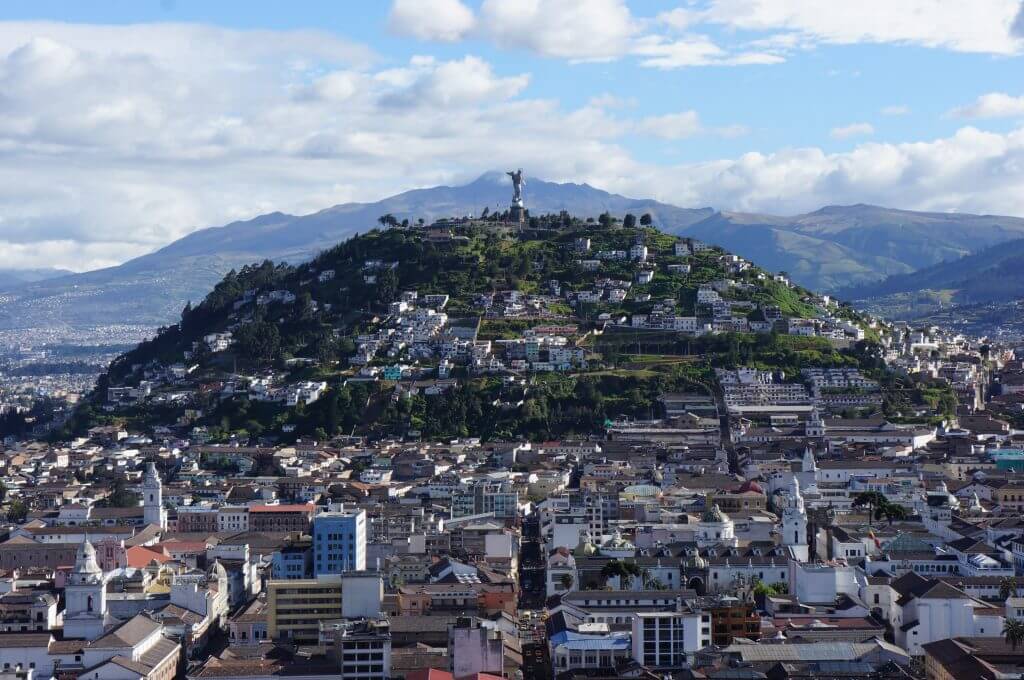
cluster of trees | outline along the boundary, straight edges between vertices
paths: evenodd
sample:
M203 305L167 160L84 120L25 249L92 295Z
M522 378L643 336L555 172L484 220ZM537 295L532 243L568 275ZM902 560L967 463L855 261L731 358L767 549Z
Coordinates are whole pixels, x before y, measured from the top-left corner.
M569 376L555 374L535 380L519 407L508 405L521 399L521 395L503 395L500 386L480 381L469 382L441 395L429 396L417 395L411 398L388 402L376 420L384 428L391 430L417 429L427 439L478 436L487 439L508 439L519 438L548 439L589 434L602 427L607 419L625 416L648 419L658 412L657 396L663 392L694 385L687 376L667 373L656 377L612 374Z
M906 519L908 515L906 508L898 504L893 503L882 493L874 491L860 493L853 501L853 508L857 509L867 507L869 514L869 526L875 520L886 519L891 524L895 521Z
M119 508L138 507L140 498L137 494L127 489L125 481L121 476L114 479L112 488L110 494L96 503L96 507L108 507Z
M640 567L635 561L612 559L602 567L600 574L606 589L610 578L618 578L621 589L629 590L636 579L641 579L645 590L666 590L667 586L655 577L646 569ZM562 585L568 589L572 584L572 578L569 574L562 578Z

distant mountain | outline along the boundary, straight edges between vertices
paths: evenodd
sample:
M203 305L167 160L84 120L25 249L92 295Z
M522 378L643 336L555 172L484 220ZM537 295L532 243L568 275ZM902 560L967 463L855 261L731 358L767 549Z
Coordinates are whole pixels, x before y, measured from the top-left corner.
M41 280L17 286L0 299L0 327L75 326L128 323L158 326L176 319L187 300L198 301L230 270L265 259L298 263L354 234L376 228L378 217L385 214L409 220L468 215L506 207L511 191L509 178L495 171L463 186L444 186L412 190L372 203L345 203L305 216L273 213L223 226L199 230L154 252L111 268ZM563 211L592 218L606 211L614 215L651 213L661 230L696 237L763 264L768 269L786 271L799 284L825 292L836 292L955 259L993 245L1024 236L1024 218L912 212L866 205L830 206L811 213L789 217L714 211L710 208L686 209L652 200L629 198L581 184L547 182L530 178L525 187L526 202L533 215Z
M10 290L28 283L32 283L71 274L73 273L68 270L53 268L15 269L0 268L0 291Z
M1024 298L1024 239L1017 239L996 245L952 261L931 266L912 273L889 277L883 281L839 291L842 297L855 300L862 306L896 318L915 318L930 315L951 305L975 305L991 303L1002 303Z
M945 261L956 259L985 247L1024 236L1024 219L998 216L915 212L860 204L849 206L829 206L813 212L791 217L719 212L687 228L685 233L720 245L743 256L755 259L767 268L787 271L793 279L808 287L833 292L881 280L892 275L904 274Z
M114 267L57 278L19 288L15 299L0 303L0 327L30 327L55 325L86 326L114 323L164 324L177 318L186 300L201 300L228 270L265 259L298 263L354 234L376 228L378 216L390 213L398 219L427 219L480 213L485 208L507 207L511 191L509 177L493 171L466 185L412 190L372 203L347 203L304 216L274 213L224 226L199 230L155 252ZM555 183L528 178L524 193L530 212L534 215L565 210L575 215L595 217L606 211L616 215L650 212L659 226L677 231L713 214L712 208L685 209L651 200L633 199L600 190L585 184Z

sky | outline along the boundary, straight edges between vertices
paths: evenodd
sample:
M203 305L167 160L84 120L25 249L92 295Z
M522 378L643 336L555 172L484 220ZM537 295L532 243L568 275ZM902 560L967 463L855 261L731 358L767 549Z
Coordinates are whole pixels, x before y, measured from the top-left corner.
M113 265L156 249L195 230L274 211L302 214L349 201L371 201L411 188L464 183L489 170L523 167L528 177L588 183L611 191L685 206L791 215L832 204L872 203L903 209L1024 215L1024 3L1020 0L698 0L380 0L376 2L131 0L5 0L0 6L0 268L60 267L80 271Z

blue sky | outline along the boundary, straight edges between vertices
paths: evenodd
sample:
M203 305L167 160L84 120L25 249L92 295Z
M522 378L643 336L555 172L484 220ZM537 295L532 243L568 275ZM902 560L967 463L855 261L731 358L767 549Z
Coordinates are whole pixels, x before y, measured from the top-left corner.
M832 203L870 202L915 209L1024 214L1024 11L1019 0L863 2L830 6L808 0L695 0L691 2L600 0L402 0L370 3L134 1L85 3L8 0L0 9L0 133L1 175L9 184L0 194L0 266L39 266L50 262L78 270L124 261L199 228L274 210L305 212L350 200L370 200L408 188L469 179L487 169L521 164L537 177L588 182L623 193L721 209L793 213Z

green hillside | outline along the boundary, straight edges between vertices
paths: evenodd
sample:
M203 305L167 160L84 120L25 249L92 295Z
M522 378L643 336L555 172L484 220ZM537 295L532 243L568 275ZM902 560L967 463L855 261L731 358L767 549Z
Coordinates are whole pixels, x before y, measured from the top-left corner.
M95 392L69 424L69 432L116 421L149 431L163 424L184 435L198 431L213 441L271 436L275 441L350 433L390 436L554 437L594 432L609 418L655 416L660 392L711 386L714 366L761 365L797 373L802 366L874 364L869 352L821 337L784 336L785 324L826 315L824 299L715 248L691 250L690 243L650 227L636 227L636 217L582 221L563 214L531 219L531 227L520 232L499 221L477 221L421 228L377 230L351 238L299 266L277 265L268 261L230 272L201 303L186 306L179 322L114 361ZM443 308L445 337L467 335L478 345L488 342L507 369L493 370L472 362L454 361L448 366L416 340L393 342L408 321L398 310L403 293L413 292L425 319L435 319ZM697 290L712 284L722 291L718 305L732 311L732 323L757 325L761 332L722 332L703 336L631 326L630 319L675 315L711 325L712 305L698 302ZM328 388L315 402L292 404L256 398L253 385L261 379L285 387L322 381ZM153 391L136 402L116 401L110 387L126 390L141 387ZM863 325L864 320L850 308L830 306L827 317ZM535 341L543 347L527 371L515 353ZM609 255L642 245L647 248L649 262ZM764 313L772 309L782 320L766 323ZM231 333L222 346L214 346L221 333ZM560 344L535 340L553 334ZM428 295L449 296L442 304ZM582 299L597 291L602 299Z

